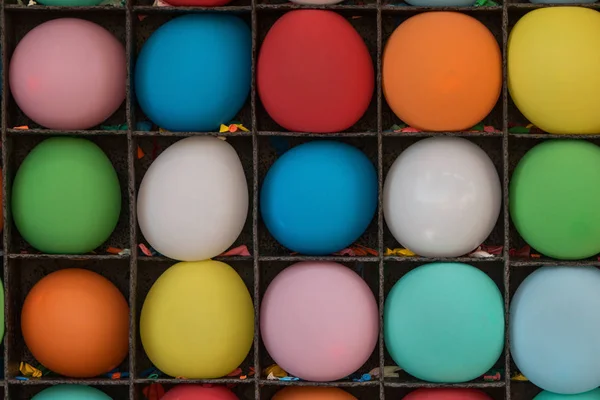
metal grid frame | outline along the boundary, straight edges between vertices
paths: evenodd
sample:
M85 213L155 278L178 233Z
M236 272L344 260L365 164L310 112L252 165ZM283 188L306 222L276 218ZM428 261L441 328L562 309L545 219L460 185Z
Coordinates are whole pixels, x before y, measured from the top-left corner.
M3 170L3 198L8 199L22 138L35 137L34 141L53 135L81 135L90 139L100 137L109 142L122 141L127 183L125 194L129 210L124 210L127 219L126 244L132 251L130 256L108 255L64 255L24 254L16 250L17 234L11 222L9 202L4 201L3 260L3 280L5 284L5 311L7 328L4 343L4 379L0 381L0 390L6 399L27 399L47 386L63 383L85 383L105 390L116 399L143 399L140 388L151 383L173 384L190 383L236 384L241 398L268 399L276 389L289 385L342 387L363 399L398 399L411 390L421 387L458 387L483 389L495 399L529 400L540 390L529 383L511 382L511 363L508 334L498 367L505 369L503 380L494 382L479 380L458 384L437 384L422 382L408 377L397 379L378 378L365 382L340 381L323 383L274 381L265 379L261 373L264 348L259 339L259 309L261 294L267 284L262 282L265 265L272 262L291 263L304 260L326 260L348 263L366 262L377 266L378 284L376 290L382 320L386 286L399 278L387 276L405 272L424 263L435 261L457 261L470 263L489 272L496 267L496 281L504 295L506 327L508 333L508 303L519 281L541 265L581 265L600 266L600 261L593 259L575 262L560 262L549 259L521 259L512 257L508 249L524 243L511 225L508 209L508 181L519 154L543 140L566 136L545 134L508 134L509 122L526 122L509 99L506 83L506 49L509 30L516 20L527 11L552 5L509 2L493 7L404 7L377 0L361 5L302 6L289 3L267 3L257 0L239 0L230 5L217 8L193 7L155 7L129 0L124 7L75 7L22 6L11 0L4 0L0 6L0 37L2 48L3 88L8 88L7 71L10 54L15 45L14 21L67 16L106 18L125 30L124 42L128 61L127 98L123 108L128 130L117 131L95 130L61 132L43 129L14 130L18 118L9 90L2 90L1 135ZM375 54L376 90L373 100L377 119L365 132L342 132L325 136L329 138L349 138L376 143L379 184L379 203L375 224L378 256L360 257L332 257L286 256L265 251L259 244L263 228L258 213L259 169L263 139L274 136L287 137L316 138L324 135L298 133L272 129L262 130L260 106L256 93L255 68L261 33L265 33L260 24L264 16L305 8L332 10L349 15L355 12L371 21L376 47L369 49ZM136 366L141 346L137 338L137 323L140 300L137 277L144 272L139 265L161 263L167 265L175 262L161 257L142 257L137 254L137 245L141 240L136 218L136 153L139 142L165 136L174 141L192 135L236 136L247 142L252 162L245 172L251 184L252 210L247 223L252 242L247 244L253 256L222 258L227 262L238 262L248 265L255 308L255 338L249 359L257 374L245 380L234 378L199 380L163 379L153 380L140 377ZM150 15L166 19L186 12L239 12L249 21L252 29L252 74L251 93L248 100L249 116L244 122L251 131L247 133L187 132L134 131L137 111L131 90L132 66L136 48L136 32L139 15ZM388 149L404 142L436 135L445 135L487 140L499 161L497 166L503 183L503 207L497 228L499 240L496 244L504 246L502 255L490 260L465 257L443 259L383 256L389 237L382 215L382 188ZM465 12L493 24L503 53L503 89L492 121L500 132L397 133L386 131L389 111L382 95L381 56L386 37L384 24L391 19L404 19L419 12L446 10ZM20 354L13 349L24 344L18 329L19 297L23 295L15 285L27 278L27 262L35 268L65 263L123 264L128 266L126 281L131 312L130 325L130 351L124 370L130 371L130 377L120 380L51 378L25 381L16 379ZM381 324L377 352L380 372L389 361L383 341L383 324ZM598 142L600 135L570 136ZM585 7L600 9L600 4L581 4Z

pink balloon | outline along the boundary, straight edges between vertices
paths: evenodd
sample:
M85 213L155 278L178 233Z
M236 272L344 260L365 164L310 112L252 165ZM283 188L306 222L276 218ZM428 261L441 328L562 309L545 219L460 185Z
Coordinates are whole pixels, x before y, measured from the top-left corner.
M10 61L9 81L12 94L17 104L24 113L35 122L50 129L69 130L86 129L101 123L113 114L125 99L126 76L127 70L124 46L109 32L97 24L85 20L72 18L59 18L44 23L31 30L18 44Z
M200 399L205 400L238 400L238 398L232 391L227 388L220 386L204 387L206 386L191 384L183 384L176 386L167 392L160 400L196 400Z
M301 262L288 267L276 276L267 289L261 305L261 333L266 349L277 364L290 374L305 380L318 381L331 381L343 378L355 372L365 363L372 353L377 343L379 330L379 314L375 297L363 279L350 269L340 264L332 262Z

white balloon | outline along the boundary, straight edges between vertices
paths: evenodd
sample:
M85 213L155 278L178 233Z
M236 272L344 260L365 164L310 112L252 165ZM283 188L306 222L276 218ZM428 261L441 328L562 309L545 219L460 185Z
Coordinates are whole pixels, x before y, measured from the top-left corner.
M248 212L248 188L242 164L234 148L227 142L214 137L191 137L179 141L172 145L156 158L146 173L141 183L138 195L137 206L138 223L145 238L152 247L165 256L181 261L198 261L208 259L219 255L233 244L242 231Z
M473 143L463 138L437 137L422 140L410 146L395 160L385 180L383 196L383 208L385 220L392 234L401 245L420 255L428 257L455 257L467 254L475 249L489 236L495 225L499 215L501 203L501 187L498 174L491 160L483 150Z

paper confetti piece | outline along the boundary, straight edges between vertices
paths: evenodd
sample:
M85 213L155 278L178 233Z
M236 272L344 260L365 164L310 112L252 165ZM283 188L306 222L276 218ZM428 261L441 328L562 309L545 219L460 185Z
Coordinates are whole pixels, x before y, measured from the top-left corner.
M288 376L287 372L280 367L276 364L273 364L265 368L264 372L267 376L270 375L276 378L282 378Z
M519 372L515 372L511 377L512 382L513 381L524 382L530 381L524 375Z
M149 257L152 257L153 255L149 248L144 244L140 242L139 247L143 254Z
M385 256L408 256L410 257L417 256L417 254L408 249L404 248L396 248L392 249L386 248L385 252Z
M137 158L140 159L144 157L145 155L145 154L139 145L138 147L137 145Z
M488 382L493 381L498 381L502 380L502 377L504 373L504 369L492 369L482 376L483 380Z
M526 245L519 249L510 249L508 254L512 257L530 258L531 249L530 246Z
M343 256L365 256L370 255L377 256L378 252L376 250L357 244L355 245L332 254L332 255Z
M12 129L19 130L29 130L29 127L26 125L22 125L24 126L17 126Z
M219 132L222 133L227 132L234 133L239 131L248 132L249 132L249 130L241 124L233 123L228 125L222 124L220 125Z
M251 255L246 245L240 245L221 254L219 255L223 257L228 256L249 256Z

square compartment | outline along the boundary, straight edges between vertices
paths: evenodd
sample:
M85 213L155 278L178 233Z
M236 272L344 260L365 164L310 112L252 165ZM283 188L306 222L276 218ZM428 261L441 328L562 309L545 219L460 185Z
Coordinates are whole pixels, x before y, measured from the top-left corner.
M135 369L135 377L141 379L148 378L142 373L154 367L144 350L139 331L139 324L142 308L147 295L149 291L156 281L165 271L178 262L174 260L158 260L147 259L142 261L138 262L137 275L136 300L136 312L134 324L136 328L137 332L132 332L135 336ZM223 261L232 267L240 276L244 282L249 292L250 296L254 298L254 269L252 260L246 260L242 261ZM243 373L248 374L251 368L254 368L254 344L249 351L245 359L239 367L241 368ZM159 379L162 381L167 381L175 379L161 372ZM224 380L229 381L236 379L236 377L223 377ZM219 382L220 378L209 381L214 382ZM246 380L238 380L243 383ZM253 298L253 302L257 301Z
M345 266L360 275L368 285L372 292L376 301L379 303L379 264L376 262L370 262L354 261L352 262L340 262ZM295 262L283 261L260 262L259 268L260 270L260 299L262 300L268 287L276 276L286 268L296 263ZM266 381L267 377L263 371L268 367L276 363L268 352L261 338L259 338L259 357L261 370L256 372L260 379ZM374 369L379 368L379 345L377 344L373 352L367 361L355 372L362 375L368 373ZM352 385L355 383L346 379L334 381L334 385ZM373 378L373 380L360 383L364 385L377 384L377 378ZM273 381L273 385L285 384L289 384L289 382Z
M117 225L108 239L94 251L98 254L107 255L106 248L111 247L122 249L130 249L130 208L128 182L128 147L126 135L98 136L77 136L82 137L98 145L109 158L118 176L121 192L121 211ZM32 149L44 140L51 136L35 134L17 133L8 137L6 143L10 157L7 161L5 173L8 178L6 182L7 188L7 198L10 198L10 190L14 177L23 161ZM8 249L11 254L27 253L32 254L40 254L37 250L30 246L22 237L14 224L9 222L5 234L9 238ZM10 209L8 201L5 208Z
M10 58L20 40L31 30L42 23L59 18L80 18L96 23L112 33L123 45L125 51L126 39L126 30L125 23L126 19L125 8L110 7L100 12L77 11L77 8L58 12L49 12L43 8L9 9L5 10L5 25L4 29L7 46L4 50L6 59L5 70L7 76ZM6 78L4 87L7 103L6 118L6 129L22 126L28 126L30 130L41 130L45 133L57 132L35 123L20 110L8 89L8 78ZM105 127L127 123L126 99L116 112L101 124L88 130L73 132L80 132L99 131L100 134L123 133L122 131L107 130Z
M8 264L8 282L4 284L7 290L5 295L7 316L5 316L7 329L5 336L5 344L7 348L8 359L6 363L8 375L6 378L11 380L20 375L19 368L20 362L26 362L35 367L41 365L30 352L23 339L21 329L21 310L26 298L33 286L50 273L69 268L78 268L87 269L97 273L111 281L120 291L129 303L130 289L130 269L128 260L116 260L112 259L94 260L40 259L30 258L32 259L9 259ZM71 379L53 373L43 377L42 381L62 381ZM97 381L117 382L106 376L101 376L93 379L76 379L81 383ZM120 372L129 372L129 357L128 355L116 369ZM127 378L120 379L127 382Z
M252 228L253 220L253 145L252 138L248 136L241 136L237 137L231 136L226 139L229 144L234 147L241 161L244 170L247 183L249 200L248 213L244 227L237 239L229 248L234 248L245 244L252 255L253 250L253 232ZM133 150L137 153L134 155L135 161L135 194L137 195L143 178L151 164L164 150L183 138L177 137L156 137L138 136L134 142ZM144 237L137 223L136 222L137 244L144 243L147 247L149 244ZM143 157L139 158L138 153L138 147L144 153Z
M491 9L487 8L480 9L476 8L468 12L460 12L476 19L486 26L494 36L501 50L503 45L502 26L502 11L501 7L496 7ZM409 18L423 12L418 10L413 11L408 7L398 7L398 9L385 9L382 13L382 53L389 38L398 26ZM503 128L503 112L502 107L503 101L502 90L495 106L490 113L481 123L488 126L492 126L497 130L501 131ZM384 132L391 130L391 127L396 124L401 125L404 123L394 113L387 103L382 91L382 128Z
M396 136L398 137L385 137L383 140L383 176L384 182L391 167L399 155L410 146L425 138L407 137ZM468 137L468 140L476 144L483 149L495 165L501 184L503 180L503 142L501 137ZM504 222L503 209L501 205L499 216L495 226L488 238L482 244L493 246L504 246ZM384 243L384 249L387 248L391 249L404 247L393 237L385 221L385 215L383 219Z
M133 20L132 27L134 32L131 64L135 66L135 61L147 39L160 27L171 20L179 16L185 15L185 9L155 7L156 10L150 10L136 11ZM152 125L152 132L158 136L159 127L151 121L144 113L139 105L135 96L135 91L131 89L132 113L132 117L134 130L139 131L138 124L142 122L150 122ZM236 121L244 125L248 130L252 131L252 126L251 93L250 93L244 105L237 115L230 122ZM249 9L230 13L241 18L251 27L251 16ZM175 132L161 131L161 135L184 135L187 133ZM246 2L250 0L236 0L236 4L239 2ZM213 9L216 12L221 8L217 7ZM218 129L214 129L213 133L218 133ZM134 75L135 71L133 68L132 72ZM133 88L134 82L131 83Z
M346 18L363 39L368 48L373 63L376 79L377 73L377 47L378 33L376 21L376 14L375 10L361 9L363 10L338 10L334 11ZM364 115L351 127L344 131L346 133L356 133L377 132L377 88L375 84L375 89L369 106ZM258 49L256 57L260 55L260 48L267 34L276 21L285 14L285 11L266 9L260 11L257 17L257 27ZM256 94L256 117L258 131L265 132L286 132L288 131L276 123L269 115L260 101L260 97ZM323 134L326 138L329 134Z
M384 264L384 297L386 300L390 292L396 283L405 275L409 272L428 263L412 263L392 261L386 261ZM477 268L488 275L497 285L504 299L505 288L504 285L504 264L501 262L469 262L469 265ZM399 370L399 378L384 378L384 381L392 385L407 386L406 384L415 385L431 386L431 383L424 381L412 376L403 370ZM482 376L474 380L468 382L455 384L461 386L466 386L470 384L483 385L481 384L499 385L505 381L503 376L500 381L489 382L484 380ZM505 362L507 349L504 348L499 358L491 369L505 369ZM387 350L384 341L384 366L395 366L397 365ZM446 386L449 384L439 384L439 386Z
M332 140L325 137L321 138L307 137L268 136L270 137L261 136L258 140L258 197L259 201L258 210L258 228L259 254L262 256L288 256L292 255L292 251L282 246L268 231L260 215L260 191L265 178L268 171L283 152L293 147L307 142L319 140ZM378 164L378 145L377 138L365 137L353 137L351 138L334 138L334 140L354 146L363 152L371 161L376 169ZM379 247L378 240L378 230L377 226L378 218L378 211L376 210L373 218L366 231L354 242L377 251Z

